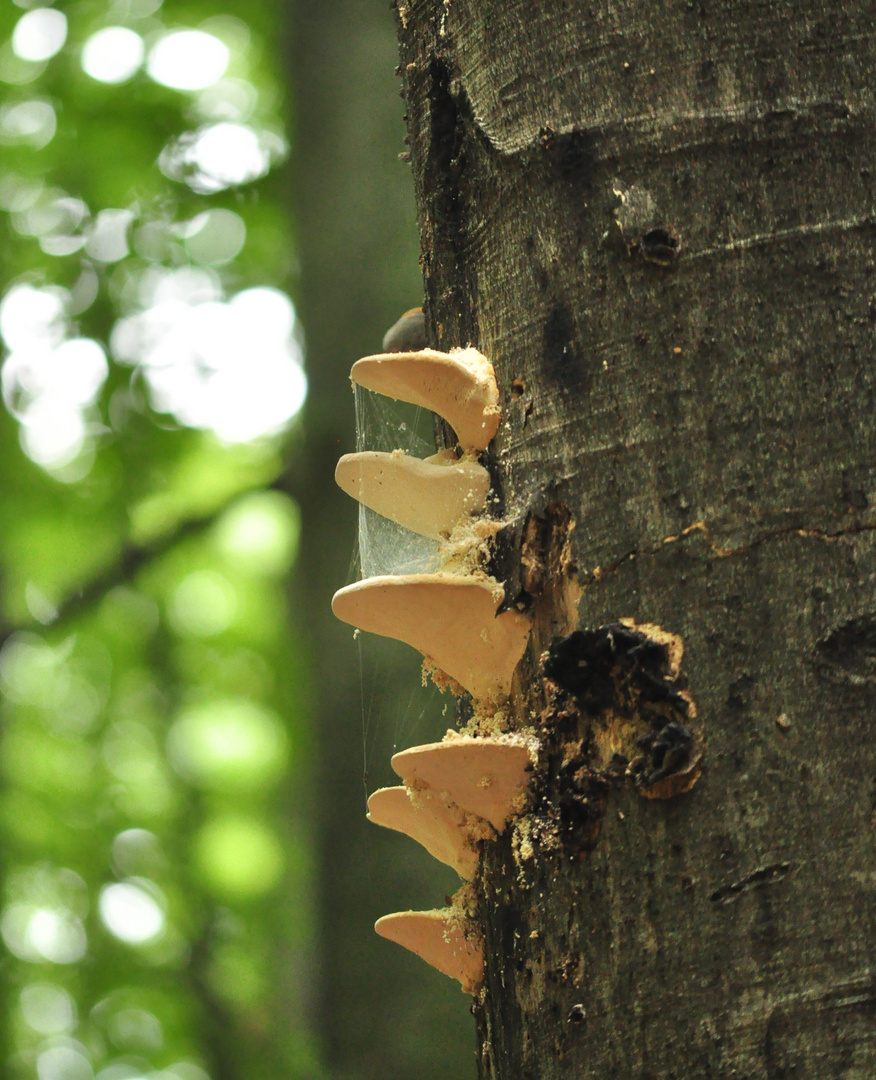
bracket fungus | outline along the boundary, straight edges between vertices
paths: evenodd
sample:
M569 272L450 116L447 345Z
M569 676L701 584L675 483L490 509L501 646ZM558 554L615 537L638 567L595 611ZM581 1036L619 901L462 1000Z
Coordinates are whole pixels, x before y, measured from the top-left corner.
M422 460L397 451L393 453L368 451L341 456L336 468L335 481L346 493L374 511L419 534L437 539L446 538L461 519L485 506L490 485L489 474L485 468L472 460L457 460L451 452Z
M474 876L478 857L472 843L474 838L460 809L425 791L417 792L414 800L405 786L377 789L368 800L368 819L376 824L408 835L424 847L433 857L456 870L462 879L469 880Z
M515 803L527 788L532 763L529 748L525 745L493 738L459 736L446 741L414 747L396 754L391 759L392 768L405 782L408 787L418 791L425 787L427 792L489 822L498 833L502 833L515 808Z
M427 349L417 351L378 354L361 359L354 364L351 371L352 381L374 392L426 408L438 414L452 427L463 449L484 450L495 436L500 420L499 397L492 364L473 347L445 353Z
M377 920L374 927L378 934L412 951L441 972L459 980L464 992L475 994L483 980L483 947L481 941L466 934L458 912L451 908L429 911L411 911L389 914Z
M427 347L424 312L421 307L416 307L405 312L385 334L382 343L383 353L418 351Z
M485 509L490 487L489 471L474 459L494 438L500 422L499 396L492 364L473 347L445 353L422 347L426 327L421 310L408 311L386 335L384 353L360 359L351 370L352 381L374 392L432 410L452 427L465 456L446 450L424 460L403 454L371 451L342 456L335 471L338 485L362 504L411 531L438 540L446 539L466 516ZM336 617L360 629L406 642L482 704L508 694L530 634L530 619L513 609L500 612L504 587L471 564L449 558L443 572L370 577L337 591L331 604ZM531 767L531 749L520 740L449 735L443 742L415 747L394 755L391 764L406 785L375 790L368 802L370 820L411 837L467 880L474 876L478 860L477 842L494 838L523 804ZM376 932L410 949L440 971L459 980L465 992L476 993L483 979L483 944L459 905L440 910L398 912L377 920Z
M384 576L368 578L341 589L333 596L332 609L337 618L360 629L406 642L419 651L476 698L488 699L510 691L513 674L526 646L529 634L529 620L518 612L509 610L497 615L502 593L487 579L440 574Z

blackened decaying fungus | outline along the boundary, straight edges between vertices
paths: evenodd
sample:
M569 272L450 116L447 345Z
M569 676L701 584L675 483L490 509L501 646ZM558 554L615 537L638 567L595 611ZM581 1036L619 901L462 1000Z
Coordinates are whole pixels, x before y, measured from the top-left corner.
M677 721L673 720L660 729L641 736L637 741L637 745L645 751L645 756L637 760L632 772L640 784L650 785L682 769L689 761L694 737L686 726Z
M630 776L643 793L665 779L692 768L694 736L686 724L692 712L684 680L672 662L668 645L635 627L619 623L575 632L553 643L543 658L543 672L561 694L571 696L579 712L594 719L610 717L648 726L629 746L633 760L618 752L596 772L580 758L565 768L563 790L568 794L568 806L561 805L566 827L581 830L582 821L575 821L586 786L590 795L597 794L592 785L596 776L604 783ZM668 793L657 792L656 797L668 797Z
M679 679L672 676L667 646L634 628L619 622L592 629L575 631L551 644L544 660L544 674L559 687L574 697L579 708L594 717L609 708L626 712L634 708L657 729L678 716L687 718L689 704L681 692L684 688Z

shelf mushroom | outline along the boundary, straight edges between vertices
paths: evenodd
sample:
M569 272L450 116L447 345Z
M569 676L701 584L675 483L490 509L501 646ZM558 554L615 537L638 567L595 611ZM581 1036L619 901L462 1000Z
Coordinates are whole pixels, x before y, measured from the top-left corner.
M384 576L368 578L339 590L333 597L332 608L336 617L360 629L406 642L414 647L476 698L489 699L509 693L514 671L523 654L529 635L529 619L513 610L496 614L501 601L501 589L488 579L439 574Z
M466 880L474 876L477 864L476 842L503 832L512 814L520 808L521 799L527 789L532 761L529 747L520 743L495 738L449 735L444 741L410 748L395 755L391 761L393 769L405 782L405 786L378 789L368 800L368 818L376 824L404 833L419 843L438 860L452 867Z
M418 351L426 347L425 317L421 306L407 310L384 335L382 345L384 353Z
M430 854L441 862L452 867L465 880L471 879L476 871L478 855L473 845L476 831L465 821L465 816L455 804L448 804L439 797L427 791L417 792L414 798L405 786L377 789L368 800L368 819L376 824L404 833L422 845Z
M473 458L493 440L500 422L499 397L492 365L474 347L445 353L419 347L425 338L422 311L407 312L385 337L384 353L360 359L352 368L351 380L371 391L432 410L451 426L463 451L462 460L449 450L422 461L401 453L362 452L341 457L335 474L339 486L365 506L411 530L434 539L446 539L461 520L485 507L491 482L487 470ZM515 610L498 611L503 598L502 586L482 572L470 575L443 573L371 577L337 591L331 604L336 617L358 628L409 643L475 698L485 702L508 694L529 636L530 620ZM528 746L511 739L471 738L449 734L445 741L412 748L394 756L391 764L406 785L377 790L369 799L369 820L410 836L467 880L477 870L476 842L503 831L526 789L531 762ZM410 949L440 971L458 979L464 991L474 994L483 980L483 943L459 906L440 910L399 912L382 917L375 925L377 933Z
M390 914L377 920L374 927L378 934L403 946L418 955L437 970L458 980L466 993L475 993L483 980L483 947L481 941L464 931L461 913L451 908L429 911L409 911Z
M515 803L526 791L532 764L529 748L523 744L494 738L457 736L440 742L414 747L396 754L391 759L392 768L413 791L425 788L427 794L488 821L498 833L502 833L515 808Z
M336 468L335 479L339 487L365 506L415 532L436 539L446 539L458 522L468 515L485 507L490 484L488 471L474 460L457 460L451 450L423 460L397 451L390 453L367 451L342 456Z
M429 409L443 418L453 429L463 450L484 450L496 434L500 420L499 397L493 367L474 347L444 353L429 349L407 352L384 353L362 358L352 366L351 381L377 393Z

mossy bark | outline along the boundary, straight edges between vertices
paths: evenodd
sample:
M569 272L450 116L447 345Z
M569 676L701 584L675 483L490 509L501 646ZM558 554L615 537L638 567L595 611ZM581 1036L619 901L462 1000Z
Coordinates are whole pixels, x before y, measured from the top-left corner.
M874 26L872 5L859 2L704 3L697 1L396 0L431 346L476 345L495 365L505 417L488 459L509 520L495 559L509 600L532 609L536 627L513 700L516 726L536 726L543 745L530 813L486 852L478 884L487 978L476 1004L481 1078L865 1078L876 1075L876 738L876 559L874 369Z

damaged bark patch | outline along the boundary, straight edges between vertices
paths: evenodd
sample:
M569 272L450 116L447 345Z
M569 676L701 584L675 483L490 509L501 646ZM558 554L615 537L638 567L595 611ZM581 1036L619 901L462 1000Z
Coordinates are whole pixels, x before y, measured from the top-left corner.
M876 684L876 618L870 614L853 618L833 631L815 646L814 655L815 666L822 674L835 681L840 681L859 686Z
M681 670L682 640L657 626L624 620L599 627L577 631L553 642L542 658L543 672L558 710L553 710L556 719L577 713L579 733L583 736L572 754L567 745L563 795L560 799L583 800L591 833L594 801L601 806L607 785L630 779L645 798L666 799L690 790L700 775L701 739L691 725L697 714Z
M579 754L564 762L560 769L559 815L562 835L566 842L582 851L592 849L596 842L604 813L605 799L609 787L608 778L589 767L583 754Z
M569 510L561 502L548 504L540 514L530 513L525 520L519 551L514 559L518 567L519 599L533 614L537 656L550 639L550 635L562 634L577 622L577 603L581 596L581 588L577 579L577 568L571 552L571 538L575 525Z
M575 349L576 332L574 318L568 306L561 302L553 305L546 318L543 334L543 347L544 371L562 380L565 373L564 369L576 360Z
M431 84L429 93L431 140L434 155L436 204L441 224L455 235L463 230L462 210L457 181L462 168L463 126L458 106L450 90L450 76L446 66L441 60L434 58L430 67Z
M681 241L676 231L671 227L657 227L650 230L643 235L639 243L639 249L642 255L646 260L662 266L669 266L678 256L681 246Z
M522 567L522 586L527 593L533 596L545 591L547 582L553 590L557 575L564 580L575 576L576 571L571 554L570 538L575 526L568 508L558 503L547 506L542 515L532 514L527 516L519 559Z

